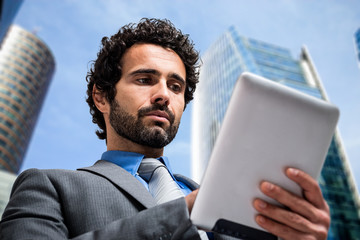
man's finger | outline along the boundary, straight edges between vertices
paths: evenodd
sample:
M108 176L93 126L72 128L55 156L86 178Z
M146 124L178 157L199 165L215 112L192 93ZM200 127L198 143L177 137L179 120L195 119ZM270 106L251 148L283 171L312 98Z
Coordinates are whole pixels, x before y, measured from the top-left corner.
M262 182L260 186L261 191L267 196L275 200L286 207L310 220L311 221L317 221L317 214L316 209L312 204L297 196L291 193L286 191L280 187L268 182Z
M282 224L276 222L267 217L262 215L257 215L259 216L256 216L255 220L259 225L260 226L271 233L285 240L288 239L299 239L298 237L304 234L289 227Z
M302 239L326 239L327 235L327 231L319 231L315 234L304 233L296 230L290 227L272 220L262 215L258 215L255 219L258 224L263 228L273 234L285 240Z
M316 180L309 175L304 172L294 168L288 168L286 171L286 175L292 180L298 184L303 190L304 197L317 208L326 210L329 208L328 207L322 195L321 190Z
M260 199L256 199L253 204L256 210L263 215L274 220L279 223L287 226L300 232L308 233L312 232L316 232L320 229L321 230L326 228L312 223L312 222L295 212L290 211L274 205L268 203Z

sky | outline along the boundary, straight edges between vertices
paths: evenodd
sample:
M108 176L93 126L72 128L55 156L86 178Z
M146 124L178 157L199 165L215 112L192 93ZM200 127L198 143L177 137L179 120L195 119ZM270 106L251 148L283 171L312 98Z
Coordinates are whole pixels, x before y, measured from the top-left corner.
M315 1L299 0L256 0L252 1L238 0L175 0L171 1L161 0L144 1L138 0L127 1L123 0L25 0L13 22L34 33L47 44L53 53L56 63L56 71L54 75L28 149L21 171L30 168L46 169L51 168L74 169L92 165L106 149L105 141L98 139L95 133L97 127L92 123L89 108L85 101L86 84L85 77L99 49L101 38L115 34L121 26L131 22L138 22L142 17L167 18L185 33L189 35L202 55L230 26L235 26L241 35L281 46L290 49L296 59L303 45L307 46L331 102L339 107L341 114L338 126L358 189L360 185L360 69L355 55L354 33L360 26L360 1L354 0L342 1L320 0ZM177 138L164 150L175 172L191 177L191 118L192 104L185 109Z

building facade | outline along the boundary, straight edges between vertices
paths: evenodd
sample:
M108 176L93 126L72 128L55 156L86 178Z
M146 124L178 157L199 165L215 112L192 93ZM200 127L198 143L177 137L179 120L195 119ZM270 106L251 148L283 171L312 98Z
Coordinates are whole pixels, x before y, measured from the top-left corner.
M322 99L329 100L306 47L302 47L299 59L294 59L288 49L277 46L260 41L240 36L233 26L219 38L202 57L203 62L200 74L200 81L196 91L193 106L192 157L192 175L197 180L201 180L221 125L235 82L243 71L251 72ZM359 239L360 233L360 208L358 192L344 151L342 142L338 131L335 132L319 181L323 194L331 209L331 226L328 239Z
M354 37L355 39L355 41L356 55L358 62L360 68L360 27L355 33Z
M38 37L19 27L12 25L4 39L0 51L0 169L12 173L17 174L21 166L25 154L34 128L46 93L53 74L55 69L54 57L49 49Z
M9 199L12 187L17 175L4 171L0 171L0 218L1 218L3 211L4 211Z
M7 32L9 27L12 23L23 1L24 0L0 0L0 43L1 43L4 37Z

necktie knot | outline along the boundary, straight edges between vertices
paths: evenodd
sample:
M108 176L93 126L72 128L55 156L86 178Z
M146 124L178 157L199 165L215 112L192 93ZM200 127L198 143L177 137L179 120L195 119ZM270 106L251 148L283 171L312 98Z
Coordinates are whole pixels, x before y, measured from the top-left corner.
M138 170L139 175L146 181L148 182L149 191L155 199L158 204L170 201L184 196L184 195L170 174L168 170L164 164L160 161L156 159L152 158L144 158Z
M160 161L156 159L152 158L144 158L141 163L140 168L139 166L138 172L140 176L141 177L148 182L150 182L152 177L153 177L154 172L159 168L162 167L166 169L166 171L168 171L165 165Z

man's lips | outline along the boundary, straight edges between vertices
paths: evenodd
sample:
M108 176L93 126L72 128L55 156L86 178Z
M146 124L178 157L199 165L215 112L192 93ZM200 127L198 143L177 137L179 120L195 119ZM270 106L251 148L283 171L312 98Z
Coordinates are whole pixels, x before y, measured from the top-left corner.
M149 116L163 121L165 119L170 122L170 118L168 114L164 111L159 110L155 111L152 111L148 113L145 114L145 116Z

